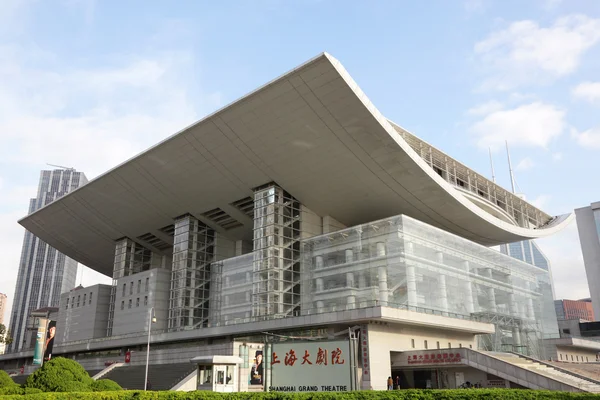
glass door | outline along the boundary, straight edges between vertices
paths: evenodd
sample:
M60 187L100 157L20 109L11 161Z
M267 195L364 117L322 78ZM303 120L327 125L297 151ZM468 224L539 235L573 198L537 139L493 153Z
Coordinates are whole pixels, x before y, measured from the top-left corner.
M234 366L216 365L218 366L214 366L214 377L215 379L214 384L215 392L232 392L236 391L235 386L236 381L234 372L235 368Z

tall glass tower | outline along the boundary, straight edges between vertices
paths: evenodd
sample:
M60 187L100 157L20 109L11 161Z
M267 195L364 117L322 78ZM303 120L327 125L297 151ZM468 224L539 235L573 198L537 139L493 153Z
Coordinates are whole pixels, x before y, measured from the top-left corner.
M549 272L551 279L552 277L551 264L547 257L543 253L536 243L532 240L525 240L523 241L500 245L500 250L502 253L530 264ZM552 283L552 292L553 298L555 298L554 287Z
M61 293L72 289L75 285L77 270L77 262L67 257L42 241L26 230L24 238L10 321L10 327L14 342L8 347L7 352L15 352L21 350L24 345L28 317L33 310L45 307L58 307ZM57 169L51 171L47 170L41 171L39 184L36 198L30 200L28 213L30 214L83 185L87 183L87 177L81 172L77 172L73 169Z

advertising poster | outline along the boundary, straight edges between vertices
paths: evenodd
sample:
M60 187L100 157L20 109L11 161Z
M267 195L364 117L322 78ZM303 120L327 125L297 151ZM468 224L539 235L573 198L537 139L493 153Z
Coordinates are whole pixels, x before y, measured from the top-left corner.
M350 347L348 341L329 341L325 342L298 342L276 343L272 345L272 353L270 362L271 374L271 384L267 390L281 392L350 391L351 387L352 373L350 361Z
M48 361L52 358L52 354L55 336L56 330L56 321L54 321L50 320L48 324L47 334L45 338L45 342L44 361Z
M255 385L262 386L264 381L263 382L264 373L263 350L256 350L254 356L253 364L250 373L250 385Z
M46 328L48 320L44 318L38 318L38 327L35 346L34 351L33 361L33 365L42 365L46 338Z

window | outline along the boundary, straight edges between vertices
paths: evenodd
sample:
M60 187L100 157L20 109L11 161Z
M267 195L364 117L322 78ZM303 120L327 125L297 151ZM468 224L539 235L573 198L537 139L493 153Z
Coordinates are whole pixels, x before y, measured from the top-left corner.
M579 357L577 354L576 359L576 361L579 362Z
M138 280L137 291L138 295L140 293L141 289L141 280L142 279Z
M462 348L462 344L459 344L459 348Z
M440 349L440 342L438 341L437 340L436 345L437 349Z
M470 343L469 348L472 349L472 345Z
M139 296L136 300L136 307L139 307L140 303L140 300Z
M148 296L145 296L144 299L144 305L147 306L148 304Z
M130 293L128 294L132 295L133 293L133 288L134 284L132 281L130 284Z
M589 362L589 359L587 355L586 358L586 362Z
M560 358L561 361L563 359L563 355L561 354L559 354Z
M69 307L69 299L67 296L66 303L66 307L64 308L68 309Z
M132 299L129 299L128 304L128 308L131 309L132 307Z
M93 292L90 292L89 300L89 304L93 303L92 302L92 300Z
M450 341L448 344L448 348L452 348Z
M126 283L123 284L122 296L124 297L126 294Z
M87 299L87 294L84 294L83 301L83 306L85 306Z
M121 301L121 310L124 310L124 301Z
M428 344L427 340L424 340L424 348L427 349L428 349Z
M415 348L415 340L413 339L411 339L411 347L414 348Z
M571 357L571 361L574 361L573 356L572 354Z
M146 277L145 286L145 291L148 292L149 288L149 277Z
M82 296L78 295L77 298L77 307L81 306L80 305L80 297Z

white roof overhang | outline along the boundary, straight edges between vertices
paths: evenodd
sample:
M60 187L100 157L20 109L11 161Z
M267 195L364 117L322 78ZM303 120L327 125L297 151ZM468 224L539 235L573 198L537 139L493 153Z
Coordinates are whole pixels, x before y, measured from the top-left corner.
M574 216L567 214L538 229L526 229L501 220L478 207L433 171L398 134L387 120L373 105L337 60L324 53L156 145L148 150L91 181L86 185L19 221L29 231L68 256L101 273L112 275L114 240L124 237L135 239L149 233L167 242L171 239L160 229L172 224L175 217L189 213L233 239L252 239L252 217L233 203L252 196L254 188L274 181L314 212L322 216L328 215L349 226L401 214L407 215L484 245L492 245L551 235L566 225ZM235 222L225 226L212 220L207 212L216 209L225 213Z

